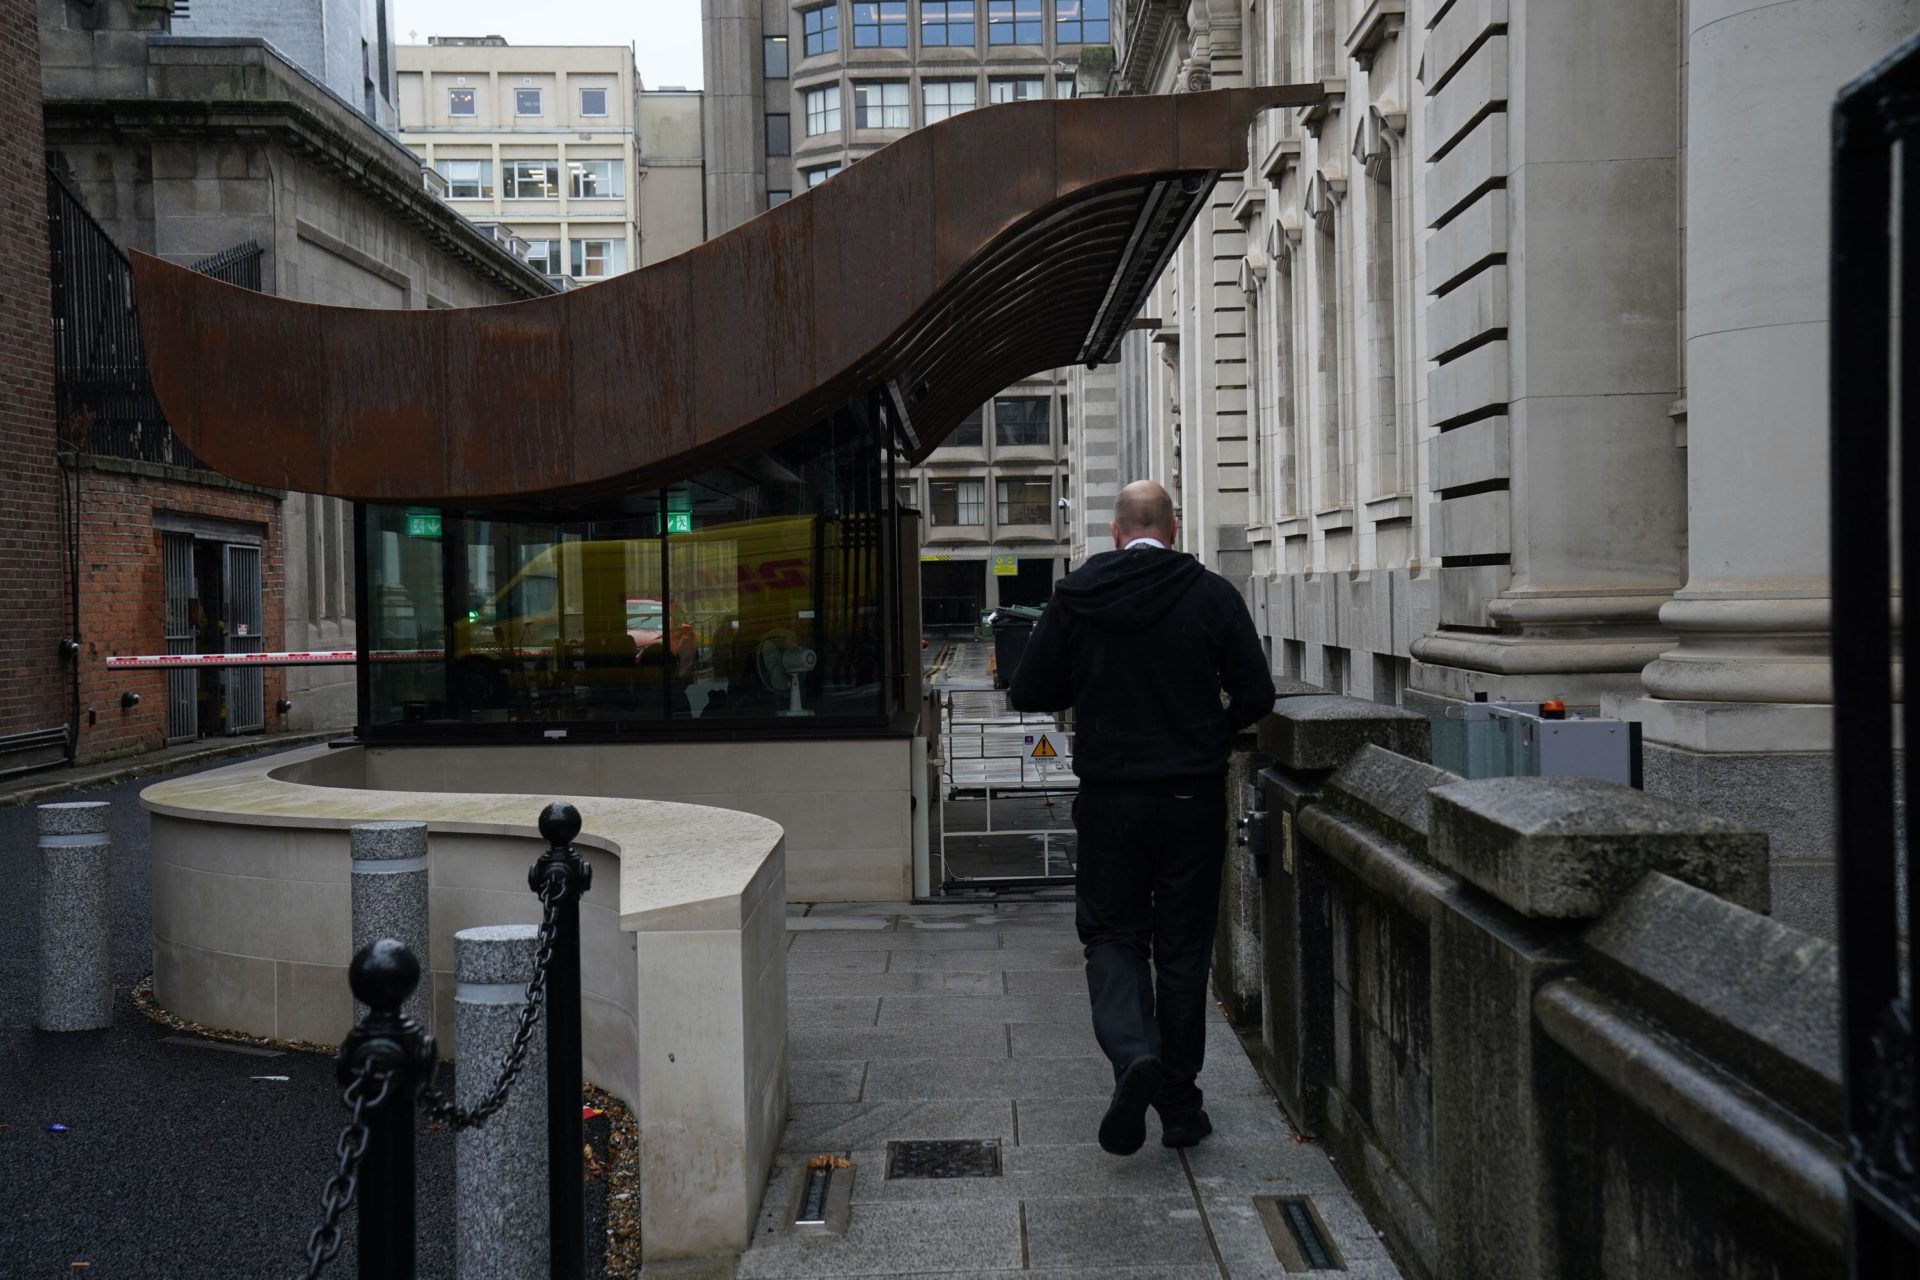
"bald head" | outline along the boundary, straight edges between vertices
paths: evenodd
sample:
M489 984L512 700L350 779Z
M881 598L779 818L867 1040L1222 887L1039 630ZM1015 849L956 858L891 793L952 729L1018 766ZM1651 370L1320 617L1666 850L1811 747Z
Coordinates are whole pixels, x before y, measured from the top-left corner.
M1171 497L1161 485L1151 480L1140 480L1127 485L1120 492L1116 500L1111 530L1116 548L1124 548L1129 541L1142 537L1152 537L1171 548L1176 538L1178 526Z

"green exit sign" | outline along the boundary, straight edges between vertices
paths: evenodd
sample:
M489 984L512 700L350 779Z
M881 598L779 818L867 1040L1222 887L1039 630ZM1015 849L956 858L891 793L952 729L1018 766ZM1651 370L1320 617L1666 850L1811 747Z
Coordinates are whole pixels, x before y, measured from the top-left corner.
M671 534L676 533L691 533L691 512L671 512L666 513L666 531Z
M408 536L416 538L437 539L442 536L442 517L438 511L409 511L406 516L406 532Z

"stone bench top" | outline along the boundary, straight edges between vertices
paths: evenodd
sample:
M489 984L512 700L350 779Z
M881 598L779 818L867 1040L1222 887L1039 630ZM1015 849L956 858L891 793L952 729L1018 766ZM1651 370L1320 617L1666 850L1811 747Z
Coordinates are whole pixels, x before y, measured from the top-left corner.
M329 785L320 780L341 770L328 767L360 749L320 746L261 757L148 787L141 794L142 805L152 813L201 821L256 825L266 818L281 826L343 830L357 823L387 820L425 821L430 830L529 838L544 844L536 826L541 809L557 798L576 805L584 825L575 845L603 851L620 858L619 911L621 928L638 932L740 929L754 905L779 873L778 851L784 834L779 824L753 814L683 803L606 797L381 790ZM346 878L349 864L343 841L340 871Z

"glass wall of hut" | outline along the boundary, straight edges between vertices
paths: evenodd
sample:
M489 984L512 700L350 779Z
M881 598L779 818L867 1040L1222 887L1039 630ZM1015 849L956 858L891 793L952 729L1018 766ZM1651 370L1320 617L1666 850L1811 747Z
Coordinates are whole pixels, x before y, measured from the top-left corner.
M370 744L859 736L911 731L910 689L917 681L917 617L903 608L903 569L918 568L914 516L898 508L891 408L878 398L843 409L762 453L665 485L587 502L523 501L460 507L361 504L358 508L359 737Z

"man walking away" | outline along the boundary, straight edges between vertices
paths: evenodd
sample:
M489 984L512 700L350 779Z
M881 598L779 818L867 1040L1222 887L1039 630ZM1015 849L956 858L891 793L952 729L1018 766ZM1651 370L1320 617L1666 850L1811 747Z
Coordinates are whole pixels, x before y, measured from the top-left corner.
M1271 710L1276 695L1258 635L1237 591L1189 555L1169 549L1179 533L1170 497L1160 485L1140 480L1121 490L1110 529L1118 550L1097 555L1058 583L1011 682L1010 702L1022 711L1074 710L1076 734L1077 927L1084 949L1096 1037L1115 1068L1116 1088L1098 1134L1104 1150L1131 1155L1144 1143L1146 1108L1159 1111L1165 1146L1191 1147L1212 1131L1196 1080L1203 1064L1208 979L1225 843L1225 777L1230 737Z

